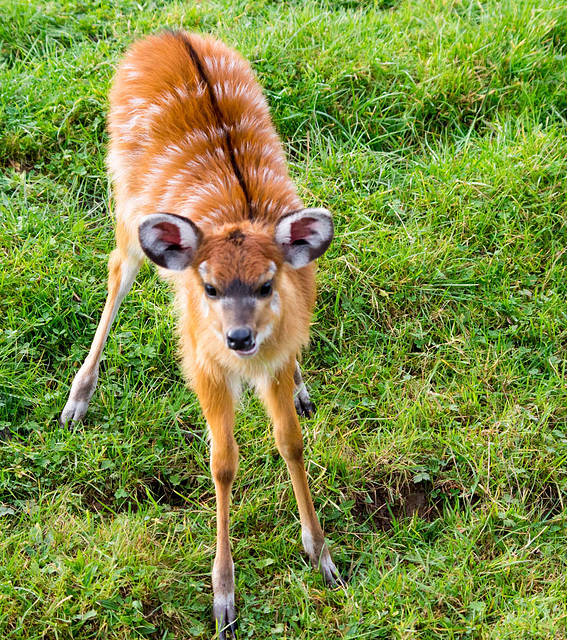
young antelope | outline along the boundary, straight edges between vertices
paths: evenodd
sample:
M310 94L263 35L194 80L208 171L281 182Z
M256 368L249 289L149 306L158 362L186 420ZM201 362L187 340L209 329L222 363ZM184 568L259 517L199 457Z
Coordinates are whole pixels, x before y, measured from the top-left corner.
M331 214L323 208L304 208L289 177L282 146L270 118L267 103L248 63L237 53L215 39L182 32L170 32L135 43L119 67L110 94L108 166L113 183L116 212L116 247L110 256L107 301L89 353L73 382L60 422L73 424L83 418L97 383L100 357L119 305L130 290L145 256L156 264L161 275L171 282L175 293L183 370L199 399L211 435L211 469L217 497L217 545L212 577L214 596L213 615L222 638L235 627L234 569L229 538L229 502L238 459L238 447L233 434L235 404L244 380L253 384L273 421L276 444L287 465L299 510L304 550L330 586L343 583L332 560L310 495L303 457L303 441L297 414L310 414L313 409L296 360L307 340L315 297L314 260L326 252L334 234Z

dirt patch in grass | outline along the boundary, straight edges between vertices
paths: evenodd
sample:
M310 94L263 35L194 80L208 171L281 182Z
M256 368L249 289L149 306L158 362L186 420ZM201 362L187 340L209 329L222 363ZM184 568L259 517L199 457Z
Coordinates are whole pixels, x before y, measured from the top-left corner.
M127 496L120 496L120 492L113 490L102 492L89 492L84 497L84 503L89 510L102 514L109 513L137 512L142 505L152 502L169 506L174 509L186 507L191 497L198 491L200 501L208 499L211 495L209 490L200 488L195 478L191 477L174 482L159 475L141 480Z
M173 507L183 507L187 505L187 496L195 491L196 484L192 478L188 478L180 481L174 484L169 480L159 476L144 481L136 488L136 499L138 503L142 503L148 500L152 500L160 504L167 504Z
M565 502L563 494L555 484L544 484L535 494L531 500L534 505L541 510L542 515L546 518L552 518L562 513L565 507Z
M363 0L362 2L359 0L334 0L336 1L331 3L334 8L341 9L358 9L361 7L374 7L379 10L383 11L394 10L400 6L402 0L378 0L378 3L374 0Z
M379 530L385 531L391 529L393 521L407 519L416 515L426 521L430 522L442 516L443 505L447 503L455 504L461 501L457 491L448 483L436 487L432 482L418 482L395 479L389 483L390 488L395 486L395 490L389 488L384 482L374 481L366 485L364 489L355 491L353 513L358 522L363 523L370 519ZM471 504L476 504L479 500L479 496L474 495L466 499Z
M26 155L25 154L20 157L9 157L0 159L0 168L5 169L12 169L18 174L28 173L35 168L35 166L39 158L39 154L35 153L31 153Z
M437 505L429 500L429 492L423 483L416 484L412 482L402 487L398 495L394 496L382 485L376 484L371 484L362 491L357 491L354 496L355 502L352 513L359 522L365 522L370 518L378 529L385 531L392 527L392 521L411 517L415 514L424 519L431 520L439 515Z
M149 630L147 631L148 637L156 640L160 640L169 635L165 617L163 611L163 605L153 598L151 601L142 601L142 613L144 618L149 625L155 629L153 632Z

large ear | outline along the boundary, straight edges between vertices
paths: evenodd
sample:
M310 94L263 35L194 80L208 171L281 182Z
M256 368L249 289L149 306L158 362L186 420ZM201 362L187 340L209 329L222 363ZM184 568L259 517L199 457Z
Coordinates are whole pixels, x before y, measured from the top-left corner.
M322 255L328 248L333 238L334 230L332 216L328 210L319 208L309 208L287 214L278 221L275 230L275 240L284 253L284 259L294 268L301 268Z
M161 213L145 216L139 227L139 238L142 249L151 260L160 266L169 269L179 271L188 267L192 263L203 234L192 221L186 218L172 214Z

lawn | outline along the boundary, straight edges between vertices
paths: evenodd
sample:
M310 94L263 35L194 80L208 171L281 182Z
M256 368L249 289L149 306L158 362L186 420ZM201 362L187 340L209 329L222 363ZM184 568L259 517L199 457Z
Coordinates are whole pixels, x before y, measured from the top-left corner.
M106 638L203 639L212 637L210 576L215 544L215 506L205 426L197 402L180 375L169 290L146 264L119 314L105 352L99 384L83 426L71 431L57 424L74 374L87 352L106 297L106 259L113 246L112 205L105 167L107 93L116 63L134 39L170 26L211 33L240 50L252 63L267 96L298 188L307 206L327 206L335 216L336 238L318 267L319 294L310 347L304 355L304 376L318 409L314 417L303 421L306 460L316 506L347 589L329 590L302 553L295 500L262 406L250 392L243 395L236 430L242 458L233 493L232 526L240 639L542 639L567 637L567 385L567 7L562 0L203 1L0 0L0 638L14 640Z

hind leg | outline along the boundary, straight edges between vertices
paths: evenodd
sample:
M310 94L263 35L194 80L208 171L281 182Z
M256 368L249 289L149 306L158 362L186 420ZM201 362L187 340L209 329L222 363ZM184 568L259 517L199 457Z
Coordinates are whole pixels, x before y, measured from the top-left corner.
M294 403L297 414L301 417L311 417L315 411L315 406L311 400L306 386L303 381L298 361L296 361L293 379L294 379Z
M97 384L100 359L113 321L116 315L121 302L131 289L143 261L143 255L140 251L132 252L118 248L112 252L109 262L108 294L102 316L97 329L88 355L73 381L69 397L60 417L60 423L71 425L84 417Z

